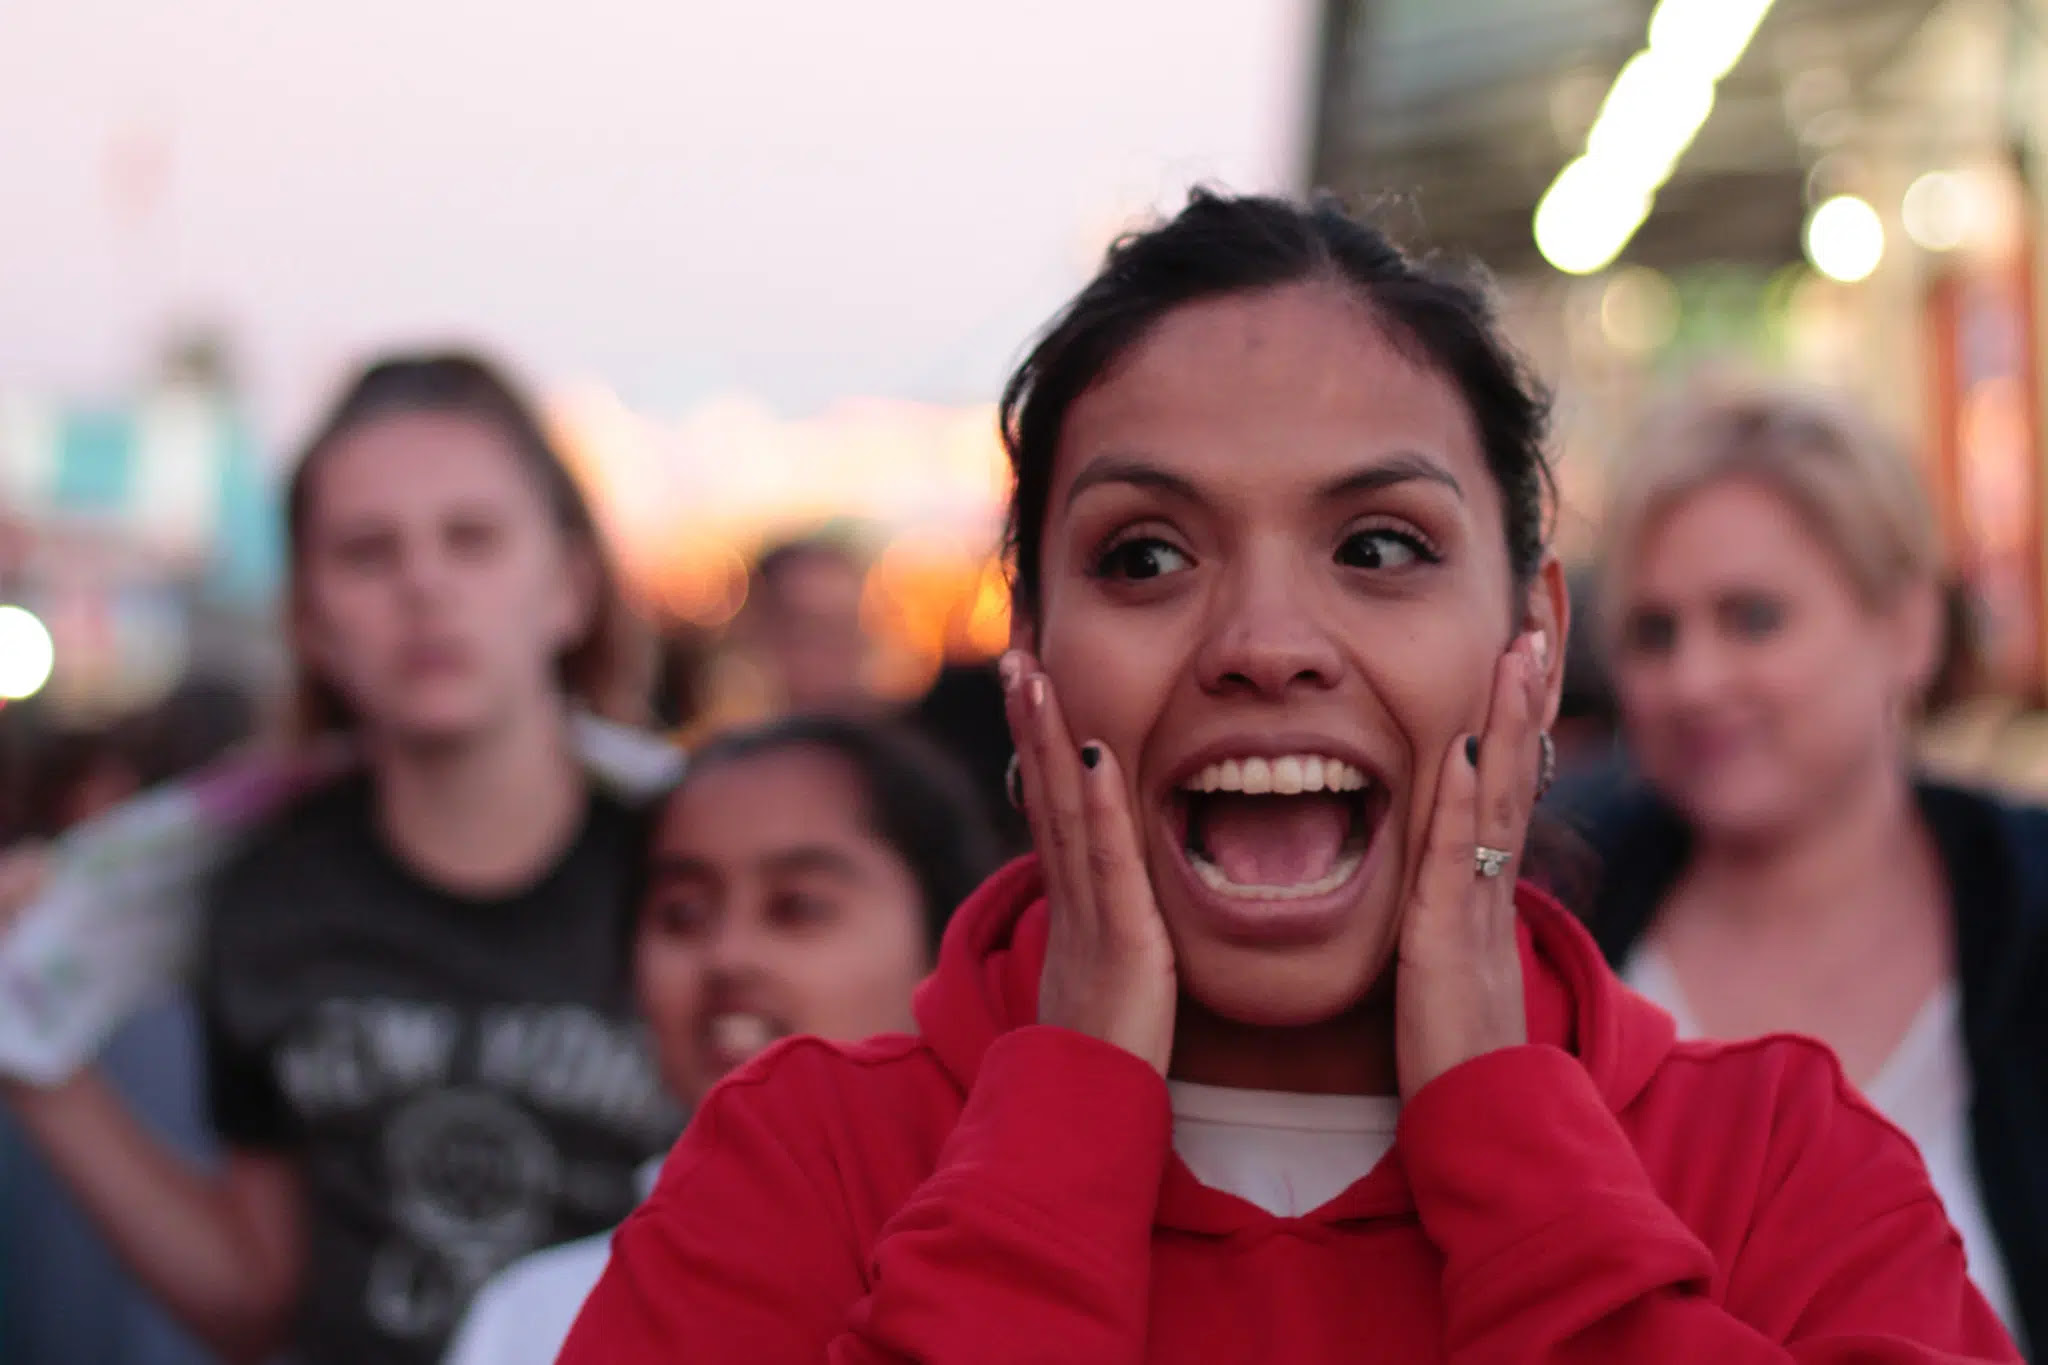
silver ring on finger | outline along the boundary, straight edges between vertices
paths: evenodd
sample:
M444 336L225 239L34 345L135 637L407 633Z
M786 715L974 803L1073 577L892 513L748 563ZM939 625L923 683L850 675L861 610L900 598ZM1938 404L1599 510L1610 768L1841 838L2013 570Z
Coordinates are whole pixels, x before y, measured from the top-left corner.
M1490 879L1499 877L1504 871L1511 860L1513 854L1509 851L1478 844L1475 848L1475 872L1479 877Z
M1013 809L1022 812L1025 805L1021 782L1020 755L1013 751L1006 766L1004 780L1004 788L1006 796Z

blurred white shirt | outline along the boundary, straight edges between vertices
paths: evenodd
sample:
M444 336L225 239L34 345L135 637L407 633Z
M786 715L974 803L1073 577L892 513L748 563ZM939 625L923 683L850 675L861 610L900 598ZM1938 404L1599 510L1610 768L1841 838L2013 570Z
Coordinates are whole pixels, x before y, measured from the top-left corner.
M554 1365L587 1297L596 1286L608 1264L612 1234L605 1233L526 1255L490 1279L477 1295L443 1358L443 1365ZM655 1161L641 1172L641 1198L651 1192L660 1165Z
M2021 1326L2009 1277L1992 1230L1974 1164L1969 1114L1971 1080L1961 1027L1960 988L1950 980L1929 997L1897 1047L1862 1092L1872 1106L1911 1139L1919 1151L1933 1187L1963 1244L1969 1276L2010 1332L2019 1333ZM1682 1039L1703 1036L1687 1007L1670 964L1654 946L1644 946L1631 955L1620 974L1626 984L1671 1014Z

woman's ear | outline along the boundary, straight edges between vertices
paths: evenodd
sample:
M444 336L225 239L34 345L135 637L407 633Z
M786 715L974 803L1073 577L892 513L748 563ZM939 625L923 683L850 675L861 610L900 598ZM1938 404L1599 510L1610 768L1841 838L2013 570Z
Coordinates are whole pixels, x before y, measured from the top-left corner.
M318 614L312 607L302 586L293 583L286 590L284 622L291 654L301 661L306 671L317 676L331 676L334 653L328 634L322 627Z
M1915 583L1902 591L1891 612L1892 651L1900 669L1899 681L1911 704L1916 707L1934 684L1949 644L1941 591L1932 583Z
M564 560L564 573L556 580L557 648L565 651L574 649L589 638L598 626L598 613L604 608L600 601L602 574L596 559L596 550L586 546L572 545Z
M1547 673L1543 708L1543 724L1546 729L1555 723L1561 702L1568 636L1571 626L1571 602L1565 571L1560 561L1553 555L1546 555L1529 587L1522 630L1541 632L1545 640Z
M1013 594L1012 599L1008 648L1025 652L1035 657L1039 656L1037 623L1033 613Z

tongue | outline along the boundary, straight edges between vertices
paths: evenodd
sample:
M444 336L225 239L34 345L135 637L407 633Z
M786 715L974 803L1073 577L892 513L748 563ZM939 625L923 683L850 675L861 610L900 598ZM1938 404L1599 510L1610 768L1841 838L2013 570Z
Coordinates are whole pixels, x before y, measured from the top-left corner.
M1242 886L1290 886L1313 882L1327 875L1337 864L1350 823L1350 806L1345 797L1325 794L1289 796L1218 794L1202 797L1201 845L1210 861L1232 882Z

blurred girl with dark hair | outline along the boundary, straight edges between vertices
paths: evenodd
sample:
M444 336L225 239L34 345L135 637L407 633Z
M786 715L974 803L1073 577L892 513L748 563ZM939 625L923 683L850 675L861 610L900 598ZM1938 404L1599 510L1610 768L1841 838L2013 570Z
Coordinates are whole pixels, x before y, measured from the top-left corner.
M261 1362L286 1346L303 1362L432 1362L477 1285L520 1253L609 1227L633 1204L637 1167L673 1136L678 1119L653 1070L634 1011L625 948L645 816L588 777L570 735L574 709L618 715L643 686L631 621L588 507L529 406L490 366L461 354L386 359L361 374L308 446L289 485L290 623L301 739L350 741L364 768L303 798L249 839L211 887L201 990L213 1124L227 1151L219 1170L198 1169L159 1143L90 1069L49 1089L9 1083L11 1105L134 1274L224 1359Z
M690 771L657 819L634 953L637 992L671 1094L692 1109L719 1080L780 1039L798 1034L849 1042L910 1028L912 990L929 971L951 913L994 867L996 844L969 781L950 759L911 733L852 716L798 716L722 736L693 755ZM450 1352L446 1365L551 1365L608 1258L609 1238L601 1236L534 1254L487 1286Z

